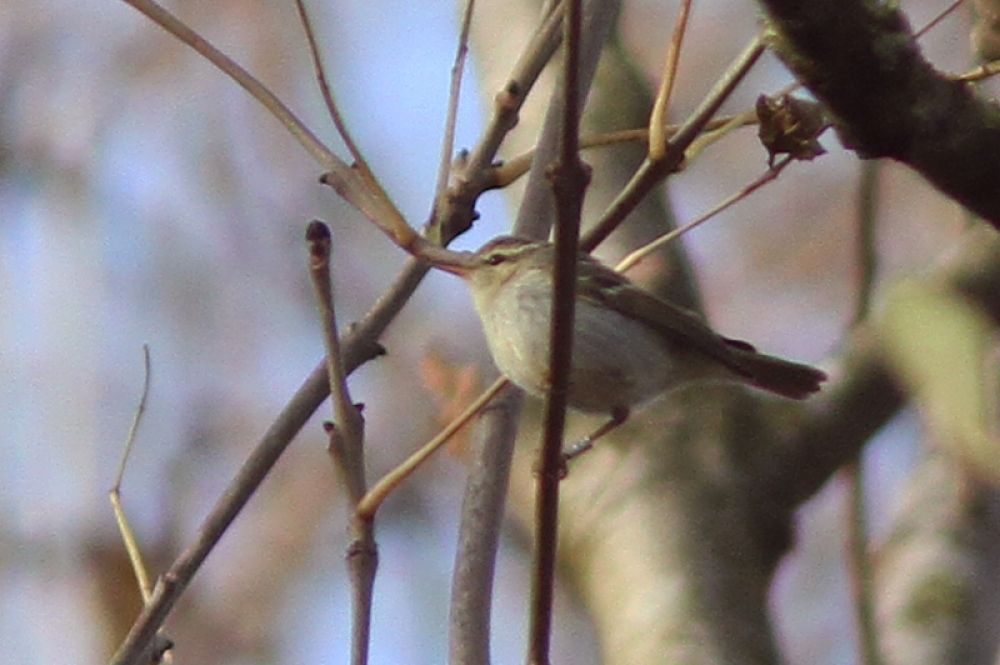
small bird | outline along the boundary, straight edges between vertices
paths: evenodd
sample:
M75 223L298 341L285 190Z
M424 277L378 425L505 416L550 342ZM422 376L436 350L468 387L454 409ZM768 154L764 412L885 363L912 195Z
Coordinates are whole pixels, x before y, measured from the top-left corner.
M803 399L818 391L826 376L822 370L757 352L751 344L718 335L697 315L653 295L585 253L579 253L573 347L568 405L581 411L610 413L614 419L625 420L630 409L674 387L698 380L719 380L740 382L790 399ZM435 264L438 268L460 276L468 284L497 368L513 383L532 395L544 395L549 387L549 344L555 248L551 243L501 235L474 253L457 253L453 262Z

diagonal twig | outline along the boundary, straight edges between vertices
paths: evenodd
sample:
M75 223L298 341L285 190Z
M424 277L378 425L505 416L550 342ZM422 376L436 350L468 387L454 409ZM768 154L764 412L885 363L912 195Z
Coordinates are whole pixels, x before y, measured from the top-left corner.
M670 140L668 148L661 159L647 158L634 175L632 180L608 208L597 223L581 240L581 250L590 251L606 238L650 191L682 163L686 151L718 109L756 62L765 49L764 36L759 32L711 89L699 106L683 124L674 137Z

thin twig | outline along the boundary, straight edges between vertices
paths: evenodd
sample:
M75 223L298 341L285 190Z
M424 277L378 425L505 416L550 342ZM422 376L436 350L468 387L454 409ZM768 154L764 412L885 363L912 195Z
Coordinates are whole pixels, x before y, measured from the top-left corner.
M789 155L785 155L781 160L752 182L687 224L671 231L636 249L623 258L615 269L620 272L626 272L644 259L653 252L665 246L682 235L692 230L746 197L764 185L776 179L782 170L792 162L793 158Z
M454 143L458 108L465 62L468 54L468 44L472 18L474 12L475 0L466 0L455 58L451 71L447 113L441 152L437 182L435 190L435 201L442 199L447 192L449 176L454 153Z
M338 459L339 471L345 473L345 481L352 506L364 495L365 489L362 451L363 422L358 409L351 401L346 377L332 296L330 265L331 235L328 227L320 221L313 221L307 228L306 236L310 259L310 275L319 309L326 352L327 373L330 383L335 426L338 431L341 445L336 446L332 451Z
M529 170L535 156L535 150L532 149L505 161L492 169L493 178L489 188L503 188L514 182ZM580 146L581 150L616 145L628 142L649 142L649 127L637 128L581 137ZM703 128L704 136L727 127L746 126L759 124L756 112L749 111L733 116L728 116L711 120ZM673 124L664 128L664 134L667 139L675 136L681 125ZM699 144L696 140L692 145L692 149Z
M721 123L707 122L701 134L692 141L685 153L685 162L689 162L694 159L708 148L728 136L737 129L747 126L761 124L756 110L751 110L730 117L727 122Z
M859 634L861 661L865 665L879 665L883 662L875 620L873 575L868 543L867 512L864 494L864 472L859 454L841 471L846 493L847 541L846 546L854 609ZM859 282L853 325L858 326L870 314L875 279L878 268L875 237L877 216L879 162L872 160L862 164L861 181L858 190L858 220L857 251Z
M153 591L153 595L111 661L112 665L137 665L142 662L142 655L210 552L255 492L290 442L330 394L325 359L313 371L280 412L203 521L194 539L169 568ZM416 259L410 259L394 283L380 298L366 316L342 340L343 361L348 374L363 363L381 353L376 341L413 293L430 267Z
M556 249L549 349L549 387L545 402L544 435L539 457L536 506L535 541L536 548L530 607L528 662L532 665L548 665L550 653L558 528L558 506L559 486L563 473L562 447L571 370L577 269L577 249L584 194L590 176L579 155L579 128L581 103L579 72L582 24L582 0L570 0L565 20L562 125L557 162L552 165L551 177L556 206L555 245Z
M330 453L347 490L348 498L349 526L351 537L347 558L352 588L352 665L367 665L369 650L373 588L377 565L377 553L372 519L359 519L355 508L366 490L365 471L363 452L363 421L359 411L350 398L337 328L333 299L330 268L331 238L329 229L323 222L313 221L307 228L306 236L310 259L310 274L321 318L335 422L327 425L330 442Z
M531 37L524 51L518 59L503 90L496 94L493 115L477 147L472 150L465 166L464 180L470 181L478 174L487 170L491 165L504 138L517 123L519 111L542 71L553 55L561 40L560 28L565 11L564 2L560 2L549 14Z
M384 476L362 497L357 507L357 515L363 519L372 518L389 494L393 491L425 461L444 444L452 438L456 432L475 416L504 388L510 383L506 378L500 378L478 397L457 417L432 439L415 452L402 463Z
M143 382L140 400L133 416L113 486L109 493L109 497L117 525L136 579L144 608L150 604L153 593L153 589L147 567L141 553L141 549L125 513L121 500L121 488L125 470L148 400L151 378L151 362L148 344L143 344ZM140 655L141 661L145 663L171 662L168 655L174 644L160 628Z
M959 81L970 82L980 81L1000 73L1000 61L993 61L979 66L967 73L956 76L955 80Z
M958 9L966 0L954 0L951 4L940 12L918 31L913 35L918 39L927 33L954 11Z
M649 192L681 164L686 150L703 130L706 124L756 62L765 49L764 33L758 33L751 42L740 54L706 96L700 105L684 123L669 143L669 147L662 159L654 160L647 158L636 172L632 179L607 209L597 223L581 240L581 250L591 251L616 228Z
M689 21L692 0L684 0L681 4L675 24L674 32L667 51L663 76L650 117L649 128L649 156L654 161L663 159L666 155L668 137L665 132L669 107L675 83L679 59L684 37Z
M135 536L125 515L121 502L120 492L127 461L130 455L137 431L146 407L150 387L151 365L149 348L148 344L143 344L144 376L140 400L133 417L113 486L109 493L112 508L136 578L144 605L149 603L152 592L152 585Z
M357 169L364 179L370 184L378 186L378 181L348 129L333 95L319 49L310 17L304 4L303 0L294 0L307 41L316 79L325 105L333 123L354 161Z
M380 187L373 189L367 180L337 156L311 132L277 96L246 70L220 51L209 42L153 0L124 0L175 37L192 48L243 88L266 108L306 150L309 155L327 172L324 178L342 197L392 237L399 237L403 243L414 233L407 225L402 215Z

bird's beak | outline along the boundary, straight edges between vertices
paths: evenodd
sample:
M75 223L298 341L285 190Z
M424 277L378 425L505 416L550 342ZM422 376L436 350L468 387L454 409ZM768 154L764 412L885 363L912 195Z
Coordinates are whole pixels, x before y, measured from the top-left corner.
M461 252L442 249L433 252L433 255L425 255L425 258L435 267L446 272L462 277L466 276L473 270L475 254L471 252Z

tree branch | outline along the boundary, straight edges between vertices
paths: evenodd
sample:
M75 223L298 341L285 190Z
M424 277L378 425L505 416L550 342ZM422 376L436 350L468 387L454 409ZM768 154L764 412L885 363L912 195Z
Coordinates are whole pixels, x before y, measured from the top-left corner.
M905 16L890 4L849 0L833 3L822 0L762 0L776 34L774 48L787 65L832 112L844 143L865 158L890 158L911 166L947 195L1000 229L1000 108L977 95L973 87L942 75L923 58Z

